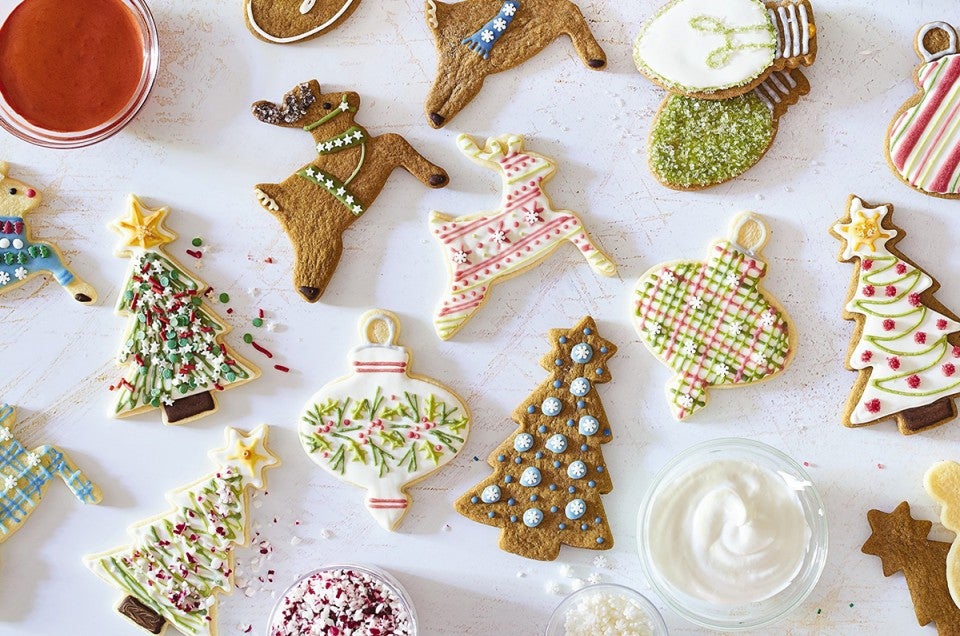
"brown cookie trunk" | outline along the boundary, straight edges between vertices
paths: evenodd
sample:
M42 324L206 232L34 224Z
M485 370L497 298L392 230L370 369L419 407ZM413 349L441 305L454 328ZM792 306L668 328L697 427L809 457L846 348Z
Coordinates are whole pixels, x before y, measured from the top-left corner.
M953 419L956 415L956 408L952 398L948 396L941 398L930 404L905 410L900 413L899 418L903 427L912 432L917 432L940 425L946 421Z
M132 621L138 626L153 634L160 634L164 627L166 621L161 615L132 596L126 596L117 608L118 612Z
M162 407L166 416L166 421L170 424L193 418L216 409L216 403L210 390L200 393L175 400L172 405L165 405Z

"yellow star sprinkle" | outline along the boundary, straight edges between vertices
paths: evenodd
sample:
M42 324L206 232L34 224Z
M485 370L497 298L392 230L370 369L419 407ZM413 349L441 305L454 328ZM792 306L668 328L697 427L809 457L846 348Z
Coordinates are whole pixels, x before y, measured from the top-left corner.
M266 445L268 428L262 424L247 435L229 426L226 430L227 443L225 447L211 452L210 457L220 466L237 469L246 483L260 489L263 485L262 471L267 467L279 464L279 459L270 452Z
M169 212L169 208L163 207L156 209L149 208L135 195L130 195L130 208L127 215L111 222L111 228L121 235L121 241L118 247L118 254L122 256L128 254L131 248L137 248L141 250L148 250L172 242L177 236L164 227L163 222Z

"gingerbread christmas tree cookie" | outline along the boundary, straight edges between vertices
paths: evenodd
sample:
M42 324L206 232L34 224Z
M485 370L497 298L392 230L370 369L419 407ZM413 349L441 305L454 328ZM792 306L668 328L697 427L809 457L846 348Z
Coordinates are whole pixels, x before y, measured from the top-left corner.
M217 409L216 393L245 383L259 376L258 368L226 347L222 338L232 329L207 304L207 285L189 274L183 266L162 249L177 237L163 225L169 212L167 208L151 209L131 194L130 207L126 215L114 221L110 227L122 236L116 251L117 256L130 258L131 263L116 309L118 314L130 317L117 362L126 367L122 377L111 387L116 395L111 415L124 417L160 407L165 424L184 423L211 413Z
M171 511L143 522L131 529L133 544L85 558L85 563L95 574L127 595L116 609L148 633L161 634L168 625L189 636L217 636L217 595L230 593L233 589L234 549L247 543L249 519L247 490L265 488L263 471L280 463L266 445L268 433L267 426L261 425L248 434L228 427L226 431L226 447L210 452L216 467L214 472L198 481L170 494L167 499L174 506Z
M600 495L611 492L613 484L600 446L612 440L611 430L598 391L598 386L613 379L606 364L618 349L599 335L594 320L587 316L571 329L551 329L549 336L551 350L540 362L549 375L514 412L513 418L520 428L488 456L493 474L469 490L455 502L456 510L470 519L500 528L500 548L531 559L550 560L557 558L562 544L589 549L610 549L614 542Z
M942 424L955 418L957 413L953 399L960 391L960 319L933 296L940 285L894 247L906 234L892 222L893 205L888 204L872 207L851 194L845 215L830 231L843 244L838 260L855 265L843 317L856 323L846 365L848 369L859 373L845 408L842 420L845 426L856 427L869 425L895 418L902 434L911 434Z
M677 261L658 265L643 275L637 283L633 323L648 350L675 373L666 388L668 402L675 419L682 420L706 406L709 388L732 388L766 380L785 369L796 351L796 336L792 323L781 305L761 287L768 266L759 255L768 238L766 223L756 214L744 213L734 218L727 238L712 244L707 261Z

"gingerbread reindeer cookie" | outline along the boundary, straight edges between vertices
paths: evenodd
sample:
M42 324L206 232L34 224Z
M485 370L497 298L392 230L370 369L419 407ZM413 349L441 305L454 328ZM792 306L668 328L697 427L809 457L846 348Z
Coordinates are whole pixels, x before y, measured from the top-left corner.
M349 17L360 3L360 0L244 0L244 17L249 30L260 39L270 43L285 44L311 39L333 29Z
M324 292L339 262L343 249L342 233L365 213L380 193L391 173L401 166L429 188L446 186L449 180L446 171L427 160L400 135L389 133L374 137L353 120L361 102L359 95L353 92L322 93L318 81L313 80L297 85L279 104L263 101L253 104L253 113L258 120L278 126L303 129L314 138L317 157L280 183L257 185L255 191L260 204L279 220L294 246L295 255L294 286L307 302L316 302Z
M438 61L437 75L426 101L425 109L430 125L438 129L460 112L479 92L487 76L516 67L536 55L554 40L563 35L569 36L579 57L589 69L603 69L606 65L606 55L598 44L578 6L569 0L463 0L454 4L435 0L426 0L426 21L434 37Z

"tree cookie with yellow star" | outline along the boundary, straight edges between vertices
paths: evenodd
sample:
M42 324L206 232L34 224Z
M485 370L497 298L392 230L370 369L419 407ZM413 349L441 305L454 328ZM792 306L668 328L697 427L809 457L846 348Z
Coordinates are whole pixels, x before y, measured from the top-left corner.
M118 363L123 366L122 376L109 387L115 394L111 415L119 418L159 408L165 424L182 424L217 411L217 394L259 377L260 369L226 346L222 339L232 328L206 305L209 299L207 284L189 274L181 264L163 251L163 246L175 240L177 236L163 225L169 209L164 207L153 209L131 194L129 211L109 226L122 237L115 251L117 256L129 258L131 262L116 308L117 313L130 318L118 357Z
M136 524L131 530L133 543L102 553L85 557L83 562L98 576L126 594L117 607L118 612L149 633L160 634L169 626L184 634L210 636L217 635L217 595L230 593L233 588L235 548L250 542L248 489L266 489L263 470L279 465L281 461L267 448L268 426L261 425L249 433L226 427L226 446L209 453L216 467L213 473L168 495L173 510Z
M859 372L842 415L843 425L850 427L866 426L895 418L902 434L913 434L945 423L958 416L954 399L960 392L960 318L934 296L940 284L895 247L906 234L892 222L893 206L888 204L873 207L851 194L845 215L831 228L831 234L842 242L839 261L853 263L855 267L842 316L856 323L847 357L846 369Z

